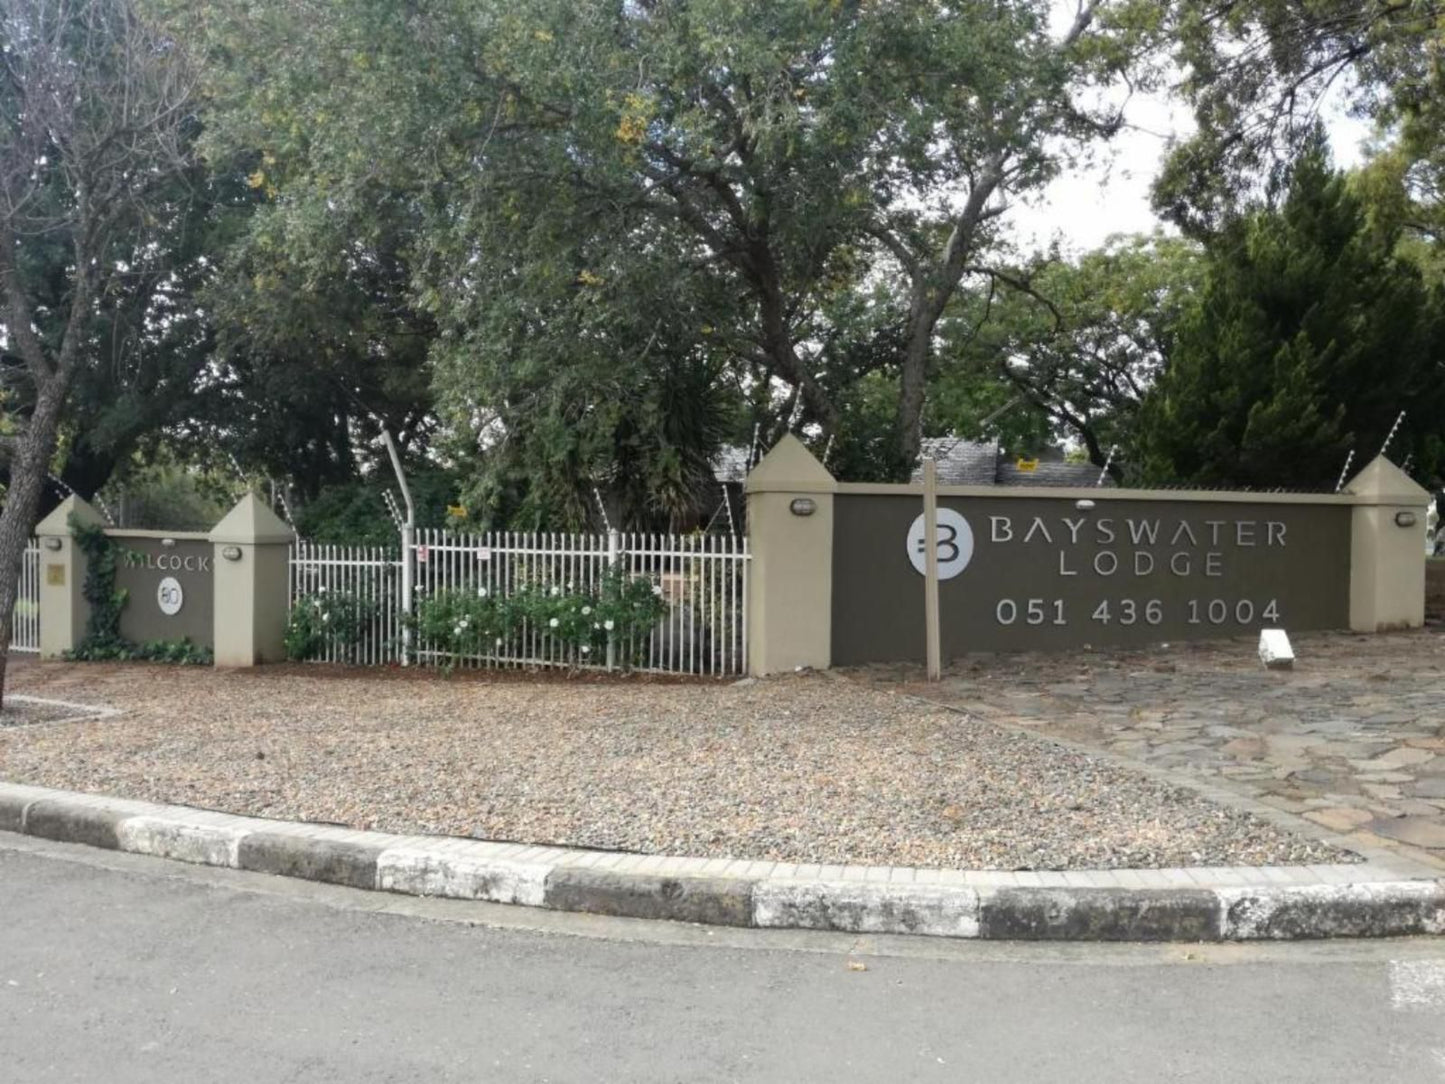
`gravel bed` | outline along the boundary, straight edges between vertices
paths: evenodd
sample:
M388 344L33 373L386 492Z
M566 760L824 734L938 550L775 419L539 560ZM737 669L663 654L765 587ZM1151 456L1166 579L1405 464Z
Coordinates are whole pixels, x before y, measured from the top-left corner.
M273 817L399 832L422 832L630 851L779 861L1015 870L1276 864L1340 860L1344 853L1092 757L842 678L809 674L742 685L534 682L521 675L412 679L283 668L236 672L140 665L11 663L11 691L116 707L123 713L107 719L0 732L0 777L21 782Z

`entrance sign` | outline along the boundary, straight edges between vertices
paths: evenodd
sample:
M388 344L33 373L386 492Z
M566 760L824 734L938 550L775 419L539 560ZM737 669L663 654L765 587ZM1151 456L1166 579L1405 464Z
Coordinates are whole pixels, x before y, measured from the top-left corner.
M961 574L971 561L974 550L974 536L968 520L959 512L951 508L939 507L937 514L937 552L938 576L941 581L951 579ZM913 567L919 575L926 575L926 527L924 515L919 514L908 529L906 540L906 552Z
M1344 497L1169 500L1090 492L1091 507L1082 507L1078 493L1037 496L1015 493L1007 495L945 495L939 497L937 544L940 642L944 658L979 651L1061 650L1250 635L1281 626L1296 630L1343 628L1350 625L1352 507ZM916 586L925 567L924 524L915 492L851 492L841 486L834 503L832 661L838 665L925 657L924 599Z
M156 595L160 611L167 616L174 616L181 611L184 601L184 592L179 582L173 577L165 577L159 582Z
M213 646L215 601L214 580L216 564L231 564L216 558L216 548L200 532L157 532L138 530L112 533L120 549L117 564L117 586L127 592L131 600L121 613L120 633L133 643L187 638L201 646Z

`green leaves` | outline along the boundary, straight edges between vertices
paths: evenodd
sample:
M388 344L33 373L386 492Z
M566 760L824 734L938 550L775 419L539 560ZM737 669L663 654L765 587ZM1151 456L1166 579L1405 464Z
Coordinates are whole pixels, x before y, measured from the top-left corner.
M1427 292L1417 268L1394 254L1398 232L1368 220L1363 206L1318 148L1297 163L1281 206L1258 210L1225 231L1213 244L1199 305L1183 313L1169 367L1149 396L1141 423L1143 467L1149 479L1168 482L1314 488L1333 486L1351 448L1362 463L1377 453L1400 410L1408 410L1406 423L1389 452L1398 462L1413 456L1413 471L1424 477L1439 469L1441 446L1435 423L1445 398L1445 317L1438 295Z
M371 638L378 634L378 603L347 592L323 591L295 599L289 611L283 643L288 660L303 661L323 658L345 663L359 663L377 653L369 651Z
M242 157L266 200L225 292L227 314L244 333L232 340L232 357L272 349L288 366L301 356L350 374L407 367L429 375L443 428L440 450L470 473L469 501L480 513L529 525L579 526L595 515L599 491L626 526L683 526L711 494L709 463L721 441L771 440L787 429L840 439L859 380L894 392L913 287L944 301L960 281L944 250L959 204L986 173L1000 192L1024 192L1050 177L1061 146L1105 130L1075 97L1133 62L1155 24L1134 0L1098 5L1095 24L1061 49L1044 0L975 4L703 0L635 4L566 0L426 0L402 6L380 0L304 0L297 4L216 5L207 18L208 41L218 59L208 146L214 158ZM921 262L916 282L894 267L882 230ZM985 253L998 236L996 224L968 232L969 257ZM936 314L927 305L916 338L929 348ZM358 422L328 402L332 432ZM376 266L398 269L378 286Z
M614 662L627 668L643 658L648 636L667 614L667 604L650 580L632 576L619 566L609 569L597 590L543 580L527 583L509 595L463 589L440 592L422 600L417 607L414 626L422 651L450 665L468 659L526 659L530 641L560 647L573 665L600 665L608 661L610 644Z

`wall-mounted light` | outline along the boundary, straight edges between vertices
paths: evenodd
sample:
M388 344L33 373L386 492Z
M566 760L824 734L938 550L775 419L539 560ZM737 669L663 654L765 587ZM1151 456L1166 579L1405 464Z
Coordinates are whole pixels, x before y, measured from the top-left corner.
M1087 511L1095 508L1095 502L1090 499L1081 499L1075 502L1075 508L1082 511Z
M816 503L812 498L800 497L792 500L789 507L792 514L799 516L811 516L816 510Z
M172 538L163 538L160 543L163 548L173 548L176 544L176 540Z
M240 547L233 545L229 545L221 548L221 556L228 561L237 561L241 559L242 553Z
M1412 527L1416 525L1417 521L1417 517L1415 513L1411 511L1400 511L1395 514L1394 519L1397 526L1404 528Z
M58 537L45 537L44 542L45 548L56 552L62 548L62 540Z

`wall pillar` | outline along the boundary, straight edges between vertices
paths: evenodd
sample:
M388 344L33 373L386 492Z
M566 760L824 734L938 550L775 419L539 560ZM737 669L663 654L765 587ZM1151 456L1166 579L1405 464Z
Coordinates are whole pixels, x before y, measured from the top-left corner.
M1425 598L1425 533L1430 494L1383 456L1376 458L1349 482L1344 491L1353 496L1350 595L1350 625L1354 631L1374 632L1423 627Z
M216 666L247 667L265 662L280 661L285 657L283 642L288 610L289 550L295 538L294 531L253 494L246 495L207 536L214 548L214 653Z
M34 532L39 541L39 604L40 656L45 659L61 658L84 640L90 609L83 593L88 559L76 544L70 522L72 516L84 524L104 527L104 520L95 508L78 496L70 495L37 525Z
M748 600L749 672L759 676L807 667L826 670L831 664L833 509L836 481L796 437L786 434L749 475L745 483L750 559Z

